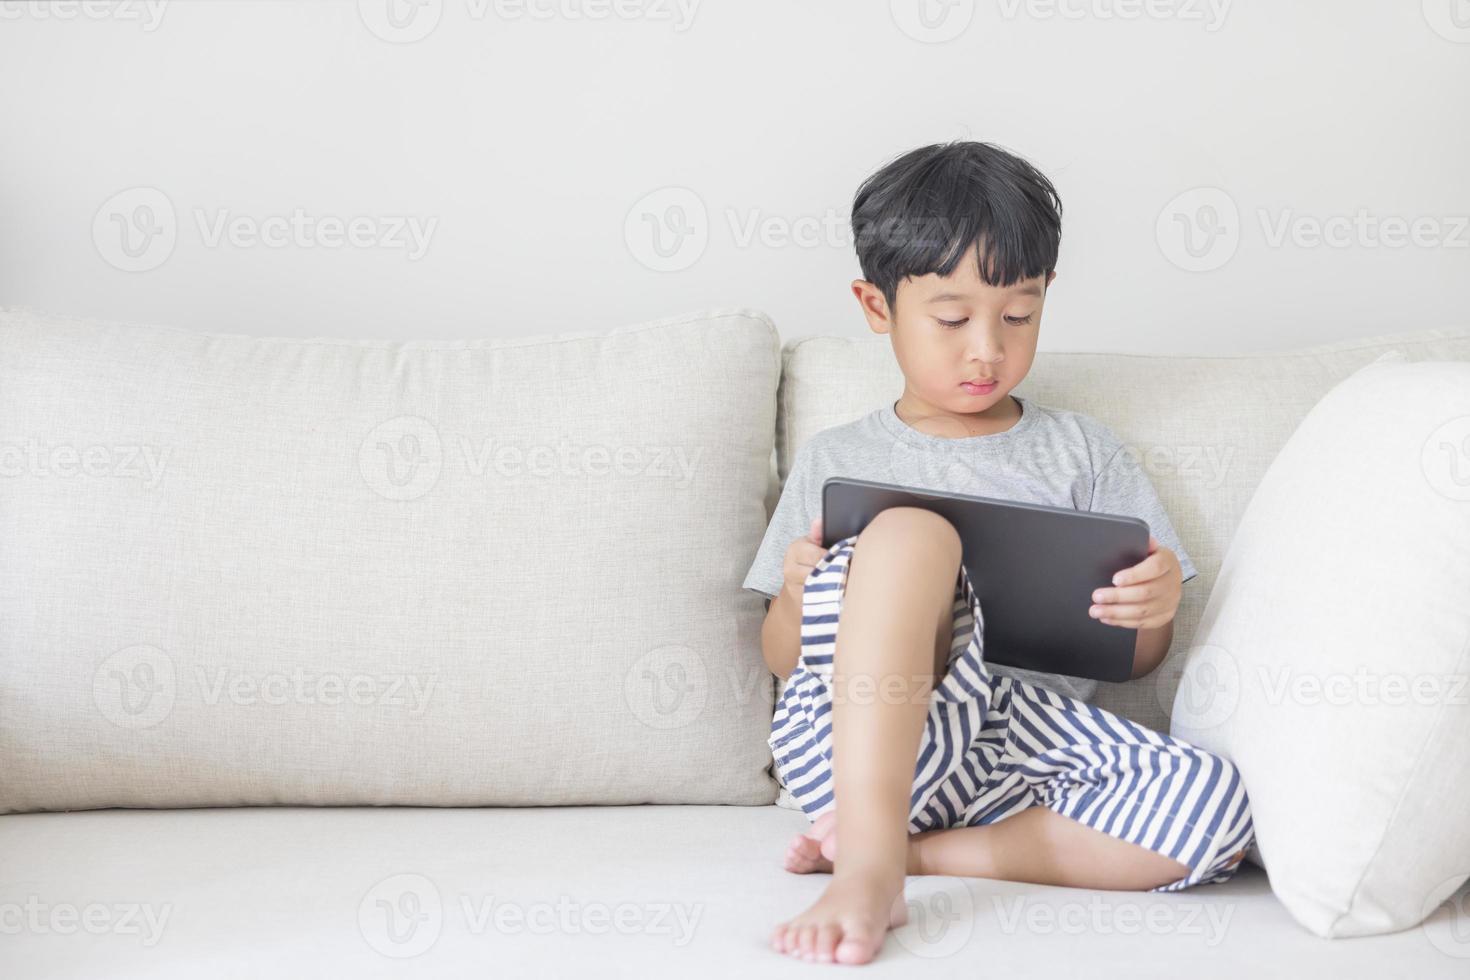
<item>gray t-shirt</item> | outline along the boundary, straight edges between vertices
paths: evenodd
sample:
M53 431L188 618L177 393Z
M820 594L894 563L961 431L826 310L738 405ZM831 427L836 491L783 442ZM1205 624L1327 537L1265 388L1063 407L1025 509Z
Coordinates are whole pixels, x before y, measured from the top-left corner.
M1014 394L1023 416L1008 430L994 434L952 438L921 432L899 419L892 402L855 421L819 432L798 449L766 532L742 586L773 599L783 586L783 558L792 541L807 534L814 519L821 515L821 486L828 477L841 476L1141 518L1160 543L1176 552L1186 582L1198 573L1178 539L1153 485L1119 437L1109 427L1086 414L1044 406ZM1041 685L1082 700L1090 699L1098 683L1092 680L992 664L994 673Z

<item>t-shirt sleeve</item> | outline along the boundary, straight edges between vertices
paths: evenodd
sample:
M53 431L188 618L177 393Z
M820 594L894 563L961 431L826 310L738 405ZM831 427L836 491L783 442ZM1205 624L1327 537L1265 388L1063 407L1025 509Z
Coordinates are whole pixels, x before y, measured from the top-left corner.
M774 599L784 585L783 567L785 555L792 541L807 534L814 519L819 516L820 500L814 501L812 461L808 443L798 450L759 548L741 587Z
M1099 471L1094 481L1089 511L1135 517L1144 520L1159 543L1175 552L1181 567L1182 581L1187 582L1198 574L1193 562L1180 542L1154 486L1133 455L1124 447L1119 447Z

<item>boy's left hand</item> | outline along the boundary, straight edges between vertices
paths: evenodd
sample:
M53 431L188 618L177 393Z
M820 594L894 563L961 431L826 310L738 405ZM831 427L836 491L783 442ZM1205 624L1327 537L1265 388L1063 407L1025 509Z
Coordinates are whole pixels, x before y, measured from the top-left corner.
M1137 564L1118 572L1113 579L1115 587L1095 590L1090 615L1105 623L1128 628L1151 629L1165 625L1173 619L1181 596L1182 570L1176 555L1171 549L1162 547L1151 534L1148 543L1148 556Z

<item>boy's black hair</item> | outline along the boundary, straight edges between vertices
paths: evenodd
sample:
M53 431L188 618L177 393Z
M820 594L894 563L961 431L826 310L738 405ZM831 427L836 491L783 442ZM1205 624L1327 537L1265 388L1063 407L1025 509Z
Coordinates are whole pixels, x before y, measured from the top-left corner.
M1061 201L1051 181L1031 164L991 143L954 141L919 147L891 161L864 181L854 197L851 222L863 278L879 287L893 316L899 282L908 277L937 273L948 277L972 243L977 246L980 277L989 285L1005 288L1021 280L1045 275L1055 268L1060 243Z

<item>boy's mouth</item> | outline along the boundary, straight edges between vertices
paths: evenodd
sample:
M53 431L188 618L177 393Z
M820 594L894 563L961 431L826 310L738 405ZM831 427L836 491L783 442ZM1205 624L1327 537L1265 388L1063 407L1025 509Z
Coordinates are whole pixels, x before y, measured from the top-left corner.
M978 379L974 381L965 381L960 383L963 390L970 394L987 394L993 390L998 383L998 379L994 378L988 379Z

